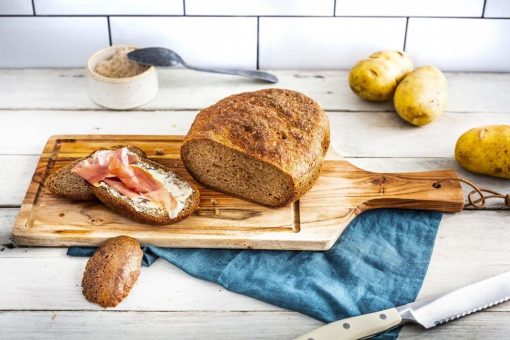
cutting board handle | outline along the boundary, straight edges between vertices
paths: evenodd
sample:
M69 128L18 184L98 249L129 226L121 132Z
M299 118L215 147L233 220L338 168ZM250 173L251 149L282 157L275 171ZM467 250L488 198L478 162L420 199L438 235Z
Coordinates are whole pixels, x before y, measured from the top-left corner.
M357 213L368 210L378 208L396 208L429 210L445 212L458 212L464 209L464 197L460 183L457 179L459 178L458 174L452 170L443 170L441 171L420 172L412 173L369 173L365 180L362 187L366 190L363 202L358 206Z

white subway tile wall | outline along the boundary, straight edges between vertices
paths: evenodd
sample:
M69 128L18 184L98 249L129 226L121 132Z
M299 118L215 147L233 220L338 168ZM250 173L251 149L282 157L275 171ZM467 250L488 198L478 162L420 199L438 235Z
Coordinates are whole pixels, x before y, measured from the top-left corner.
M487 1L484 15L485 17L504 18L510 18L510 0L485 0Z
M260 18L260 47L259 64L261 68L339 68L343 69L349 68L358 60L367 56L372 52L381 49L402 49L404 43L406 23L406 18Z
M183 0L38 0L34 1L36 14L41 15L184 15Z
M235 67L253 69L257 67L257 18L251 17L155 17L149 18L139 17L110 17L112 44L131 44L148 47L159 46L171 48L181 55L183 59L193 65L202 66L225 67Z
M334 0L237 0L186 0L186 15L232 15L255 16L329 16L333 15L334 6Z
M336 16L417 16L452 17L480 17L483 10L484 0L336 0Z
M95 51L109 45L107 18L101 17L2 17L0 21L0 66L9 68L30 67L67 67L84 66L87 58Z
M481 71L510 72L510 0L107 0L0 0L0 68L47 67L83 67L90 54L111 44L132 44L140 46L165 46L175 50L191 63L198 66L256 68L348 69L358 60L379 49L403 49L411 54L417 65L433 64L446 71Z
M434 65L444 70L455 71L499 71L503 70L510 71L510 21L497 19L485 20L471 19L410 18L408 26L406 49L413 59L416 65Z
M33 15L32 0L0 0L0 15Z

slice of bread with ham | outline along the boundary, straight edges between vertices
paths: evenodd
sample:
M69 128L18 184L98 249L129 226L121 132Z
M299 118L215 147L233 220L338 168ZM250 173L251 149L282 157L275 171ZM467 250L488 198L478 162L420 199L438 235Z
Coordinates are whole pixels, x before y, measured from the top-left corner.
M77 160L51 173L46 180L45 185L51 193L68 199L81 201L86 200L92 200L96 198L91 189L91 186L81 177L71 172L72 169L80 162L90 157L99 150L96 150L88 156ZM103 150L116 150L125 147L131 152L138 155L140 157L145 158L146 156L145 152L139 148L134 146L117 145Z
M64 186L75 176L84 181L90 192L109 208L120 214L138 222L156 225L172 224L179 221L192 213L198 207L199 199L199 191L191 184L177 174L157 163L145 158L145 154L141 154L132 148L124 146L108 149L97 150L86 158L70 164L64 173L68 176L55 174L53 181L59 183L57 187ZM55 192L48 186L53 193L59 194L63 190Z

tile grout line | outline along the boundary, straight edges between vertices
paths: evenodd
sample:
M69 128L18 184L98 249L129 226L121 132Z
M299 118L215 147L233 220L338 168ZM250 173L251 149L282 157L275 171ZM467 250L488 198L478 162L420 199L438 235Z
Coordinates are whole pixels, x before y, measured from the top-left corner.
M333 16L334 17L336 17L336 4L337 0L334 0Z
M112 40L111 29L110 20L110 16L107 16L107 23L108 31L109 41L109 45L112 46Z
M485 14L485 12L487 0L484 0L482 11L481 19L482 18L484 18Z
M36 0L32 0L31 2L32 4L33 16L36 16L35 5L34 1Z
M260 17L257 17L257 31L256 36L257 40L256 53L256 69L259 70L259 59L260 49L259 45L260 35Z
M379 19L411 18L430 19L454 19L499 20L510 20L510 17L490 17L468 16L418 16L408 16L402 15L384 16L380 15L376 16L348 15L344 15L336 16L335 12L335 18L350 18ZM193 18L253 18L257 17L264 18L320 18L327 19L332 18L332 16L316 15L264 15L260 16L254 15L185 15L186 17ZM175 18L184 17L184 15L174 14L112 14L108 17L132 17L149 18L153 17L158 18L162 17ZM107 14L35 14L39 17L59 17L63 18L72 17L105 17ZM18 14L8 15L0 14L0 17L21 17L34 16L26 14L27 15Z
M185 0L183 0L183 16L186 16L186 9Z
M405 32L404 39L403 49L404 53L406 51L406 47L407 39L408 29L409 17L407 17L406 20Z

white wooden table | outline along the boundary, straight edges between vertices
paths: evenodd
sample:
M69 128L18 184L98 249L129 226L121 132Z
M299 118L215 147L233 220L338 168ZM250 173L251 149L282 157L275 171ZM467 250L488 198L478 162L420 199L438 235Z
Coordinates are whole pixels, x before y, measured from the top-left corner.
M218 285L195 279L162 260L148 268L143 268L138 282L129 296L117 308L105 310L86 301L82 296L80 285L86 259L65 256L66 249L50 248L14 248L10 236L12 226L44 143L52 134L185 134L197 111L232 93L258 89L265 86L241 78L205 74L182 70L170 70L160 73L160 93L153 102L135 111L119 112L105 110L93 104L87 95L86 77L84 70L0 70L0 338L109 338L113 337L195 339L288 339L320 326L320 322L306 316L227 291ZM496 123L510 124L510 74L449 74L450 102L448 112L430 126L414 128L401 121L392 110L391 103L375 104L365 102L352 95L347 84L347 73L342 71L275 71L280 78L279 87L295 89L313 97L328 111L332 130L332 148L357 165L373 171L413 171L455 168L464 176L484 186L510 193L510 182L467 173L458 167L452 157L455 141L462 132L474 126ZM424 297L510 270L510 212L494 209L483 211L467 211L454 215L445 215L441 224L429 270L419 297ZM510 302L426 332L417 327L406 326L401 333L400 338L418 337L506 338L510 337Z

